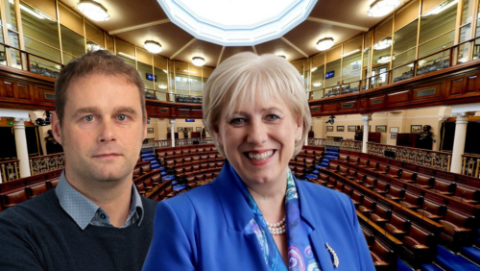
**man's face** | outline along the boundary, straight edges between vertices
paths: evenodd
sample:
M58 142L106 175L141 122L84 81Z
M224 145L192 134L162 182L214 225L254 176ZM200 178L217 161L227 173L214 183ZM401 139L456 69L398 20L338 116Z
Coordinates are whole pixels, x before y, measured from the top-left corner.
M143 121L142 110L139 93L135 85L128 82L124 77L100 74L93 74L73 81L68 89L64 115L61 128L55 113L52 123L54 136L58 142L62 144L64 150L66 162L66 176L68 180L75 182L118 182L132 179L132 173L141 149L142 142L146 134L146 125Z

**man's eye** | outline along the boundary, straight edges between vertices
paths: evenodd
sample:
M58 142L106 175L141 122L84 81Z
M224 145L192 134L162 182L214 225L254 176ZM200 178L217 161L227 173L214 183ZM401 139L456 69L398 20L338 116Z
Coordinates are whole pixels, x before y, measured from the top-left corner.
M89 116L85 116L84 119L89 122L93 121L94 117L93 115L87 115Z
M118 120L122 121L126 120L126 116L122 114L120 115L118 115L117 119L118 117Z

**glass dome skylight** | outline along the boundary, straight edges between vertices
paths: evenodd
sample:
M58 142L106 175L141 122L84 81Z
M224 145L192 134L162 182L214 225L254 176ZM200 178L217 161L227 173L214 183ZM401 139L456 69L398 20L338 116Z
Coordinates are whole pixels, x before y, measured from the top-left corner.
M279 38L306 19L318 0L205 0L201 1L195 0L157 0L171 21L195 37L199 39L225 46L250 46L265 42L274 39Z

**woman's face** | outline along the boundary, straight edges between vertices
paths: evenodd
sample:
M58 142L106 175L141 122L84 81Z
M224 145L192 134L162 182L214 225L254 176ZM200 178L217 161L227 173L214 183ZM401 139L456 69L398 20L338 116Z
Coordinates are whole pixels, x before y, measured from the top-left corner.
M287 168L289 161L293 155L295 147L295 141L301 137L302 133L302 119L294 116L291 111L289 106L280 98L273 98L263 104L258 94L255 104L245 104L241 107L237 108L231 116L227 116L224 108L217 128L215 134L216 138L223 146L226 157L246 184L257 184L277 181L282 179L286 179Z

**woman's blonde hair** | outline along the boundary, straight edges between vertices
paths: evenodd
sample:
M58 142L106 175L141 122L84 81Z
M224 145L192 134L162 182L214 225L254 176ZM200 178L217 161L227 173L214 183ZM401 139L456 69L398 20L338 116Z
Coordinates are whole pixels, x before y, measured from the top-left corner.
M234 55L222 62L213 72L207 81L204 90L202 110L203 112L203 121L206 128L210 135L214 136L215 127L217 129L222 112L230 116L238 108L245 104L254 104L257 95L259 94L262 101L264 103L274 97L280 97L289 105L295 119L301 119L303 124L302 139L295 142L295 149L294 156L296 156L301 150L311 124L311 116L303 80L298 71L288 61L281 57L270 54L259 56L249 52L245 52ZM220 154L225 157L223 146L221 146L215 139L215 143Z

